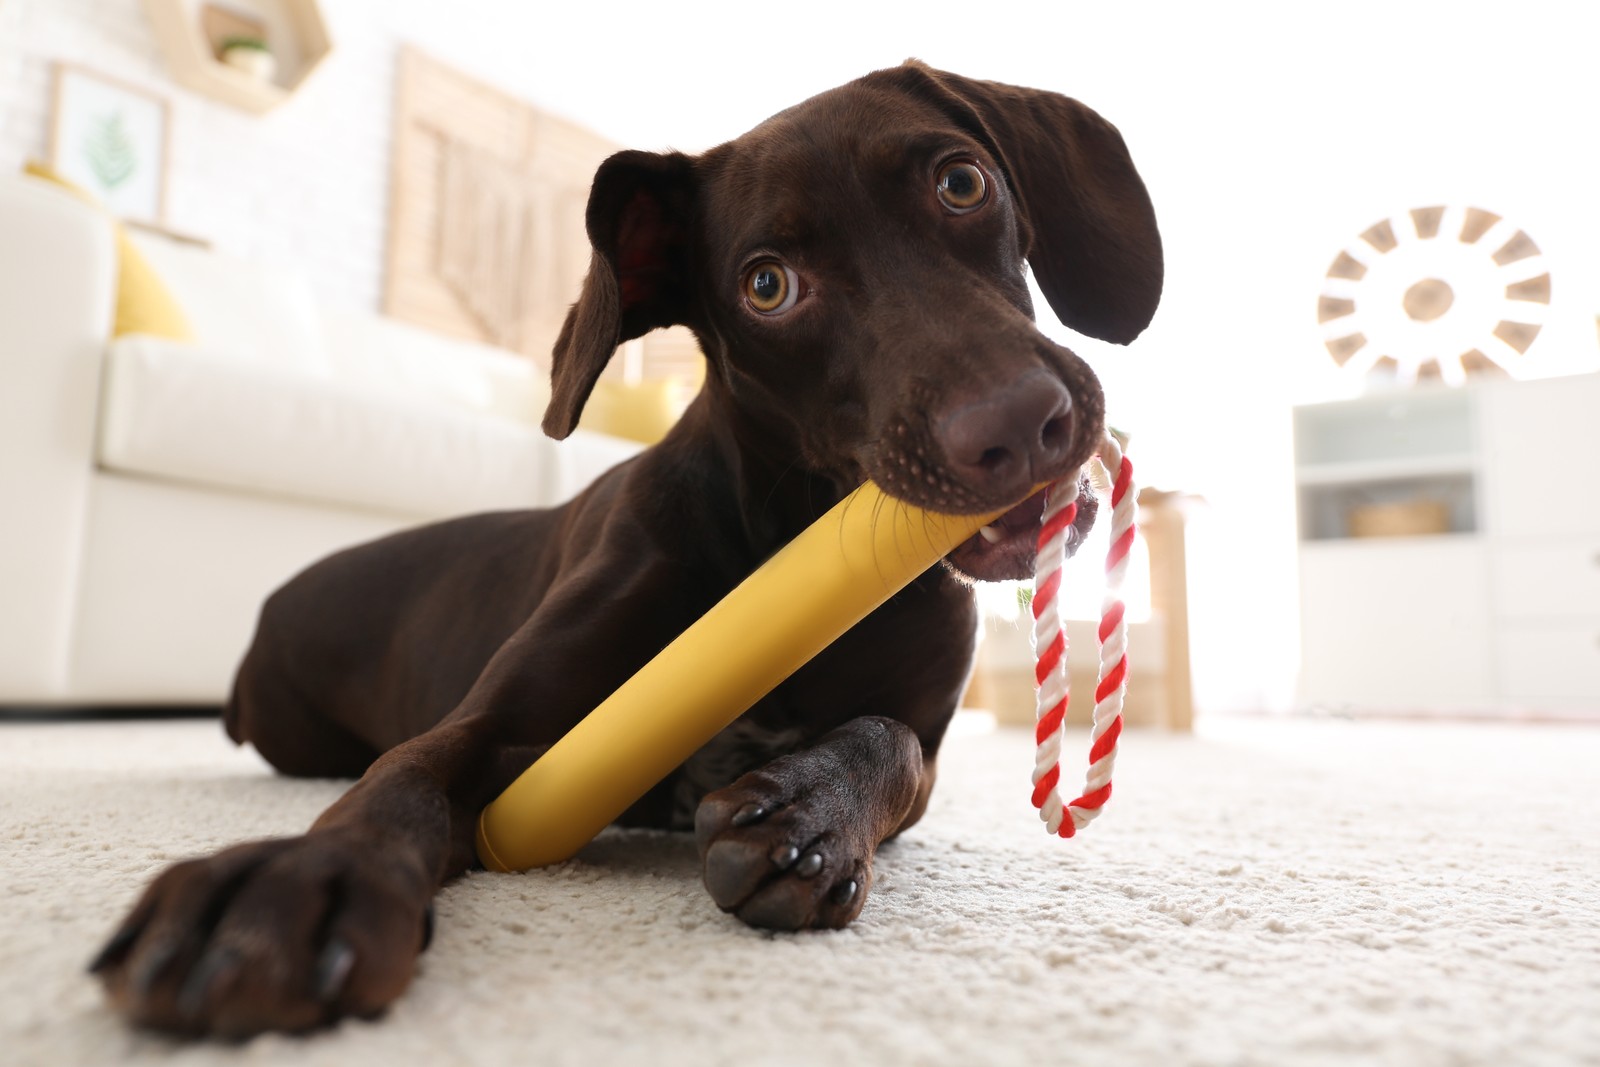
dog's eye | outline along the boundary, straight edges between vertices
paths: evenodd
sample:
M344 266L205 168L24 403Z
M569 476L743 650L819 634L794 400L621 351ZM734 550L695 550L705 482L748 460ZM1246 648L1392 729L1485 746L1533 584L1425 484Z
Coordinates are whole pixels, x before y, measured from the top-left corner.
M983 204L987 197L987 183L983 171L974 163L963 159L947 163L940 171L937 178L937 194L944 206L954 213L961 214L975 210Z
M781 263L774 260L765 260L752 267L745 275L745 298L752 309L763 315L772 315L788 310L796 301L799 289L798 280L793 271Z

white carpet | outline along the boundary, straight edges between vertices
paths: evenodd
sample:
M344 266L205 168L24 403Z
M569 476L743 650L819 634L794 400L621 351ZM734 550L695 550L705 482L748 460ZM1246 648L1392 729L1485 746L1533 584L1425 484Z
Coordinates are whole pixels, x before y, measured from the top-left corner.
M476 874L442 893L437 938L409 995L385 1018L302 1040L266 1037L240 1047L180 1044L126 1030L106 1012L83 967L144 880L166 861L241 838L300 830L342 787L274 779L251 753L232 749L211 722L0 724L0 1062L19 1066L132 1063L455 1064L995 1064L1528 1065L1600 1064L1600 729L1231 720L1205 723L1198 738L1132 733L1125 740L1116 796L1106 816L1072 843L1045 838L1026 803L1029 738L1014 732L953 738L928 819L879 858L879 882L861 920L843 933L768 937L719 914L699 886L690 841L648 834L609 835L571 863L522 876Z

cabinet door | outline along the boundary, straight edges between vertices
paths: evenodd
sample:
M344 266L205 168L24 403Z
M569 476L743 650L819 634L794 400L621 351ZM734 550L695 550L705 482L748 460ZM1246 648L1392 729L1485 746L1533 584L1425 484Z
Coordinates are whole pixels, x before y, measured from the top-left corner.
M1580 538L1546 538L1533 541L1497 542L1493 551L1493 584L1495 612L1503 620L1551 620L1600 619L1600 529L1593 536Z
M1302 638L1301 699L1309 706L1405 712L1482 710L1495 703L1489 632L1487 553L1479 537L1430 537L1376 541L1334 541L1303 544L1300 552Z
M1527 624L1505 627L1499 640L1499 656L1504 696L1513 709L1527 708L1559 712L1581 713L1586 717L1600 717L1600 616L1592 622L1548 625Z
M1495 536L1580 535L1600 531L1600 373L1541 381L1503 384L1485 390L1482 403L1484 466L1488 479L1487 525Z

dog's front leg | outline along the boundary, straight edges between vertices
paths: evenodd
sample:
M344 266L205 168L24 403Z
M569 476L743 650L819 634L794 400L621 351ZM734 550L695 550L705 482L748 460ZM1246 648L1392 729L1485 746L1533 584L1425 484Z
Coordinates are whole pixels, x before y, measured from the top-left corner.
M645 626L623 600L673 604L686 600L671 579L677 568L657 559L594 570L610 584L572 582L548 597L531 619L499 649L459 707L434 728L388 751L302 836L248 843L171 867L154 880L93 965L116 1007L136 1023L180 1032L239 1037L270 1029L301 1031L350 1015L376 1016L406 989L429 933L429 904L438 885L472 865L477 814L518 774L684 623L662 611ZM608 649L607 670L573 670L572 663L597 662L594 648Z
M859 915L871 885L874 855L880 843L915 821L926 804L934 769L924 761L921 743L909 727L892 719L862 716L833 731L810 748L781 757L704 798L697 811L695 829L707 888L718 905L753 926L784 930L843 927Z
M463 788L465 770L476 762L483 780L511 777L537 750L488 752L467 724L447 723L390 751L303 836L250 842L169 867L152 883L92 966L118 1009L136 1023L172 1031L238 1038L269 1029L301 1031L350 1015L370 1018L385 1009L408 985L432 931L431 899L440 882L468 867L476 790Z

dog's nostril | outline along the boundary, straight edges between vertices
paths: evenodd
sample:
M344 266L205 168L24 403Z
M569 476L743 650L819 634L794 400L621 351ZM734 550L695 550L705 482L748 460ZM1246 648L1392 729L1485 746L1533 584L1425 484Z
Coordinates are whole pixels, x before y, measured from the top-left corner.
M1057 452L1065 449L1071 444L1072 430L1072 420L1069 413L1048 420L1041 429L1040 441L1046 452Z
M1011 458L1011 451L1005 447L995 446L987 449L980 455L977 466L987 471L993 471L1007 464Z

